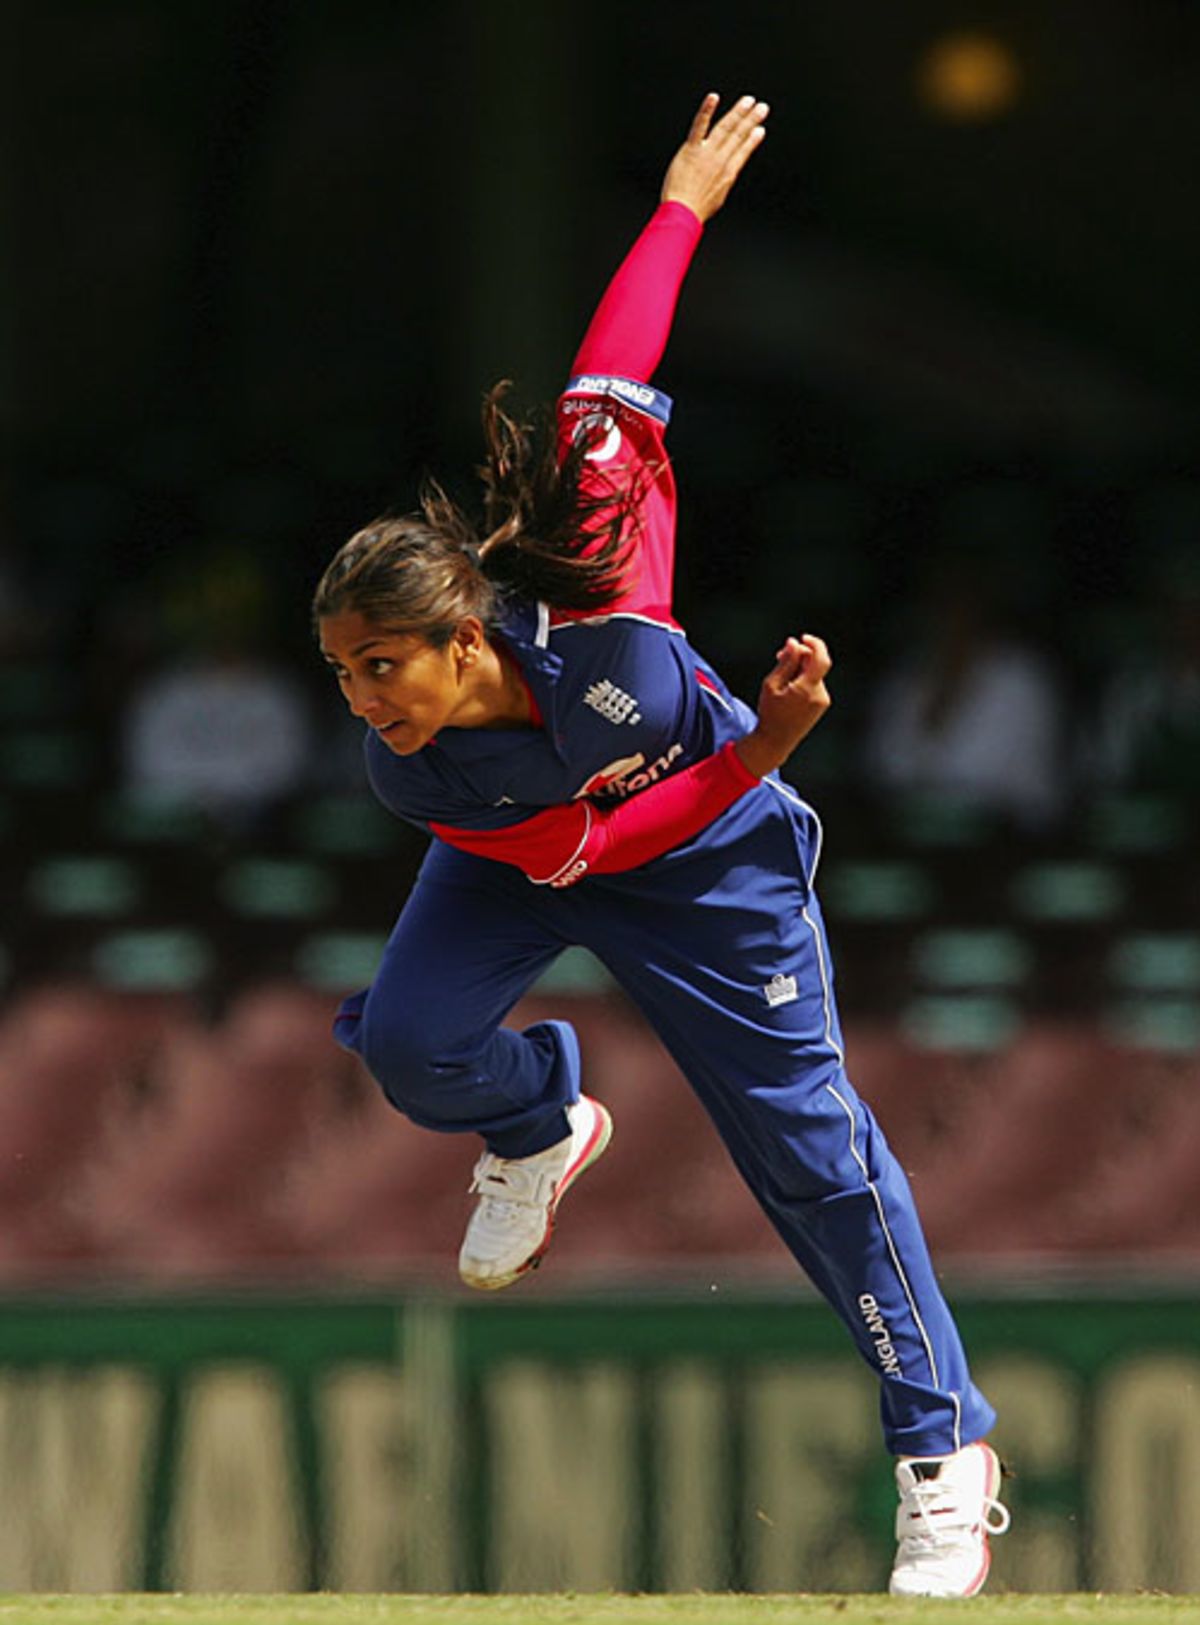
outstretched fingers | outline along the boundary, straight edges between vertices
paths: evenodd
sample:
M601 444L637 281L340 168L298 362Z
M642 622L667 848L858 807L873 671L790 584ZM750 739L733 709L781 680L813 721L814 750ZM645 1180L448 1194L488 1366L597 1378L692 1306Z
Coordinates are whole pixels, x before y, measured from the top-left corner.
M765 122L769 112L768 104L748 96L740 99L713 128L706 143L718 165L726 191L734 183L751 156L766 136Z
M711 92L705 95L692 121L686 141L693 146L700 145L708 138L713 115L719 102L718 93Z
M740 98L712 128L709 141L725 158L745 148L752 148L765 136L765 122L770 111L768 103L747 95Z
M721 208L739 174L764 137L768 104L744 95L714 123L719 97L711 92L704 97L690 125L687 138L675 154L665 176L661 197L664 201L682 202L704 223Z

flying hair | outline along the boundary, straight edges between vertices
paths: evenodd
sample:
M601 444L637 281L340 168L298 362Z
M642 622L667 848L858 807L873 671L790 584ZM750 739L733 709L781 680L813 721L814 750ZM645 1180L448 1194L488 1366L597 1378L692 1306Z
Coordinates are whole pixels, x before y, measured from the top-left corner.
M313 601L314 620L351 608L395 631L414 632L444 644L463 615L476 614L490 629L498 623L506 597L541 601L561 610L600 611L615 601L624 587L637 537L639 499L651 474L619 469L611 489L585 494L580 487L587 456L605 432L600 425L583 431L560 458L547 413L532 423L509 414L502 404L512 385L505 379L486 393L483 404L484 459L476 471L482 486L482 523L478 526L434 478L422 483L417 514L380 516L349 539L332 560L318 584Z

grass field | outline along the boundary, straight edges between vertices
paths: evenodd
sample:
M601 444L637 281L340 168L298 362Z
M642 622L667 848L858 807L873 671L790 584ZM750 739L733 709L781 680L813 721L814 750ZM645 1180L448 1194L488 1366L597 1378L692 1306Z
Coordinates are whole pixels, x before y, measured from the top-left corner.
M876 1625L942 1625L967 1619L981 1625L1176 1625L1200 1620L1200 1597L1153 1595L994 1596L950 1603L892 1599L885 1596L569 1595L501 1596L302 1595L270 1596L137 1595L72 1597L41 1595L0 1597L0 1625L200 1625Z

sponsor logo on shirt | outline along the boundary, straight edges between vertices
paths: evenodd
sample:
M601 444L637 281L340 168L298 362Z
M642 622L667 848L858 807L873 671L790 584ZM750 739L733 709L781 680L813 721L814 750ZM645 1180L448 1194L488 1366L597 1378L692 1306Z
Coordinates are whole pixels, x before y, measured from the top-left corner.
M622 758L610 763L589 778L575 793L574 799L601 794L622 783L625 777L644 765L645 759L641 752L631 756Z
M552 889L562 889L574 884L588 872L589 865L586 859L579 859L561 874L549 882Z
M585 437L590 442L585 455L587 462L602 463L610 461L616 456L622 445L621 429L609 413L592 412L578 420L573 435L575 442Z
M683 746L677 742L653 763L646 765L642 754L617 760L590 777L575 794L576 798L593 795L602 800L616 801L645 788L662 777L682 754Z
M583 696L584 702L608 721L618 725L624 723L637 724L642 720L637 699L616 685L610 679L604 678L591 685Z

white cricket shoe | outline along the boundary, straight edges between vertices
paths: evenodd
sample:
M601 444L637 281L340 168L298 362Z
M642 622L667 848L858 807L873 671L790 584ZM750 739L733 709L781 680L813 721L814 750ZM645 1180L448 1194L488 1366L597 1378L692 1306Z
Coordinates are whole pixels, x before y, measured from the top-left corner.
M983 1588L990 1565L989 1534L1002 1534L1010 1525L1009 1511L995 1499L1002 1475L999 1459L989 1445L980 1441L944 1458L901 1458L895 1469L900 1500L895 1526L899 1545L889 1587L892 1594L935 1597L971 1597Z
M612 1121L605 1107L584 1095L566 1110L572 1133L551 1147L525 1158L505 1159L486 1151L475 1166L471 1192L480 1197L467 1228L459 1259L459 1273L466 1284L485 1291L506 1287L537 1266L550 1244L558 1203L574 1181L603 1154L612 1134Z

